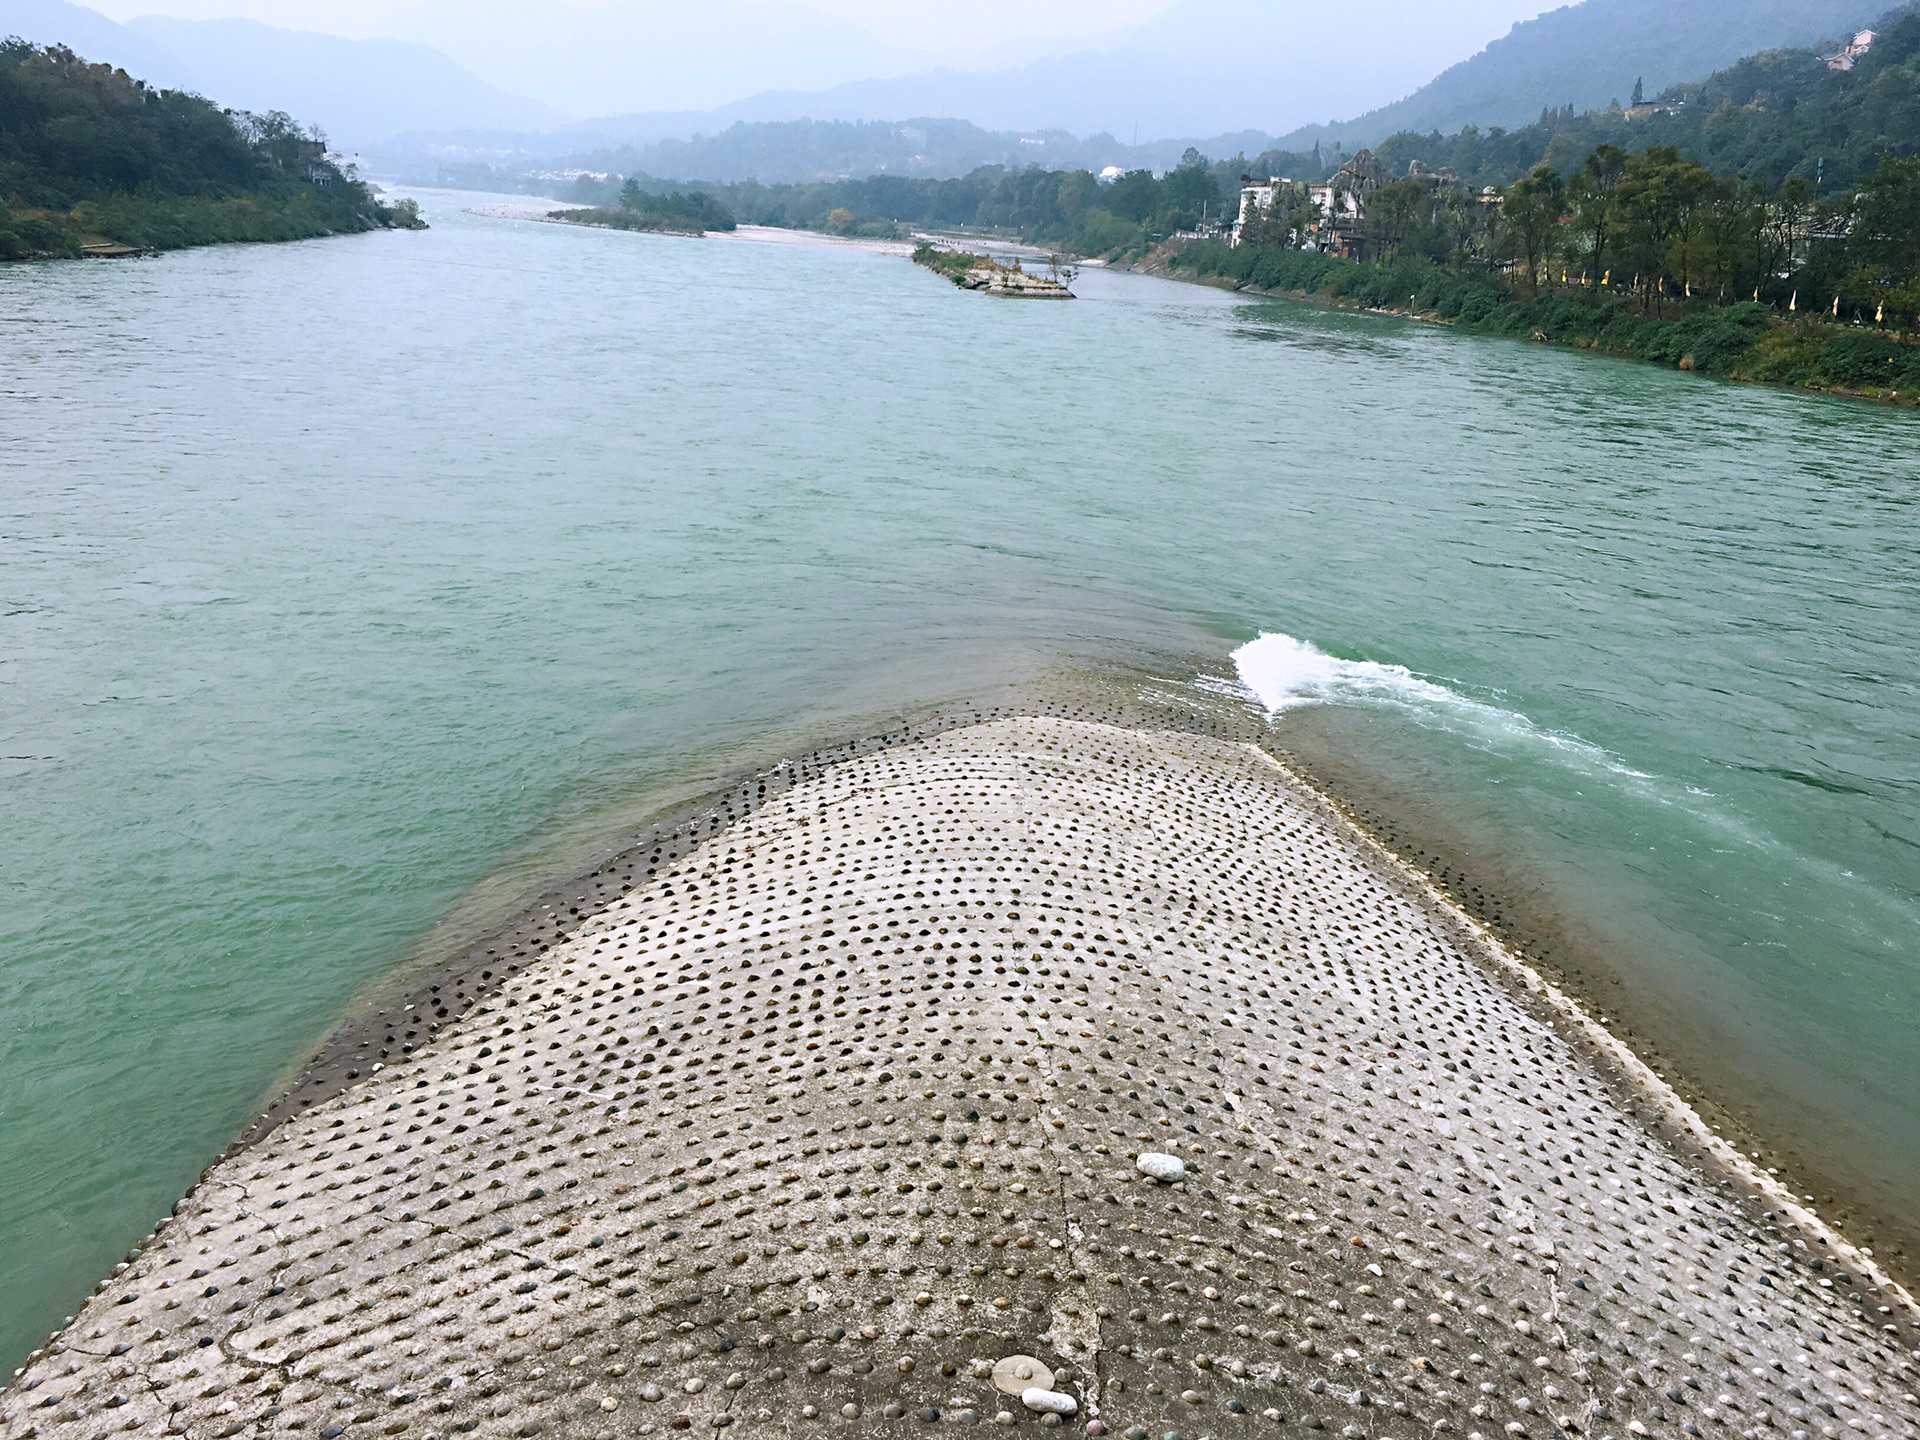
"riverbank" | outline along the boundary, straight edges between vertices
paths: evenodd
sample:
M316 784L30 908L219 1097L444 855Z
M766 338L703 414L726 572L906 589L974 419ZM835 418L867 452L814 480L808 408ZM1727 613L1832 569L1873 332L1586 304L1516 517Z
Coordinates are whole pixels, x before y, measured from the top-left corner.
M215 245L281 243L363 233L379 229L417 230L427 228L408 200L391 207L373 202L362 211L300 191L289 198L270 194L235 198L118 196L83 203L63 212L44 209L10 210L0 201L0 262L95 258L130 258Z
M746 224L741 224L730 234L732 238L763 244L798 246L829 249L850 249L898 257L910 257L914 248L914 241L840 235L825 231Z
M727 1424L748 1435L893 1418L1035 1420L1043 1407L995 1393L988 1372L1009 1355L1039 1356L1076 1424L1096 1434L1187 1415L1229 1426L1491 1427L1675 1433L1684 1425L1808 1427L1810 1408L1881 1434L1913 1435L1911 1301L1875 1267L1716 1138L1630 1053L1260 751L1222 739L1030 716L973 724L842 759L711 836L607 905L580 905L555 945L433 1040L220 1164L0 1399L10 1438L132 1427L579 1435ZM1174 1186L1137 1173L1145 1151L1174 1157Z
M1374 267L1308 252L1265 252L1205 241L1174 252L1163 250L1129 267L1136 273L1209 284L1247 294L1451 326L1468 331L1591 351L1719 378L1911 407L1920 404L1920 349L1866 327L1830 324L1817 317L1785 318L1756 303L1692 310L1681 319L1645 314L1631 297L1582 289L1552 289L1531 300L1514 294L1504 279L1490 275L1464 275L1424 261Z

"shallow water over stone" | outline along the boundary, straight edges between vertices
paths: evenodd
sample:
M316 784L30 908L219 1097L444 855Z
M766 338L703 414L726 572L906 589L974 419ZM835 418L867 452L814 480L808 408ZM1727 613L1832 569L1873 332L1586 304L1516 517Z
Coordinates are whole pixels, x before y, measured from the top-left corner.
M1920 752L1916 469L1910 416L1089 271L1077 305L1026 309L956 292L895 257L589 232L463 216L464 198L427 197L434 231L112 265L0 268L0 885L0 1295L0 1354L22 1354L178 1195L350 1001L459 904L505 906L662 797L882 715L1083 664L1145 657L1174 682L1231 674L1228 651L1268 629L1342 658L1408 666L1426 691L1349 674L1280 726L1340 747L1607 960L1720 1086L1853 1191L1891 1209L1920 1189L1920 1026L1914 981Z

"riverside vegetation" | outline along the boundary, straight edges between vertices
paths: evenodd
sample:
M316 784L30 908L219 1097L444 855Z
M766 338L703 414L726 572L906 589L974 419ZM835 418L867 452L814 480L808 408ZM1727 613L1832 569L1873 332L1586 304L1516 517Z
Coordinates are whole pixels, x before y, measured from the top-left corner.
M1395 182L1375 194L1360 243L1361 258L1343 258L1299 246L1304 210L1260 217L1237 247L1206 239L1169 256L1171 269L1252 289L1439 318L1480 331L1575 345L1718 375L1893 398L1920 396L1920 348L1909 333L1920 307L1920 160L1888 158L1851 193L1826 207L1813 204L1811 187L1792 176L1770 195L1758 182L1719 178L1665 146L1632 155L1603 144L1569 180L1547 166L1503 191L1496 206L1414 181Z
M1849 71L1831 71L1813 51L1781 51L1751 58L1700 85L1674 87L1647 116L1550 114L1522 132L1395 138L1374 157L1380 171L1409 173L1373 192L1351 259L1301 248L1318 222L1303 187L1250 219L1237 246L1206 239L1169 257L1170 268L1255 289L1424 314L1483 331L1569 344L1732 377L1891 398L1920 400L1920 157L1920 13L1889 20L1872 49ZM1492 178L1531 167L1496 191L1450 177ZM1634 154L1617 141L1635 137L1661 140Z
M1213 164L1190 149L1183 164L1161 177L1142 169L1109 184L1087 170L1053 171L985 167L955 179L932 179L885 175L856 179L769 185L756 181L687 187L713 197L742 223L868 238L903 238L917 229L1006 235L1078 255L1125 259L1145 256L1159 239L1207 219L1218 220L1230 213L1237 184L1232 162ZM623 182L585 178L577 183L570 198L579 204L615 205ZM624 183L658 191L664 182L630 176Z
M391 227L420 227L413 201L383 206L366 185L329 158L320 134L302 130L284 113L257 115L222 110L199 96L151 87L106 64L90 64L62 46L38 47L14 40L0 42L0 260L166 249L234 241L283 241Z
M1920 388L1920 206L1920 13L1893 14L1851 71L1832 71L1816 49L1766 51L1701 82L1676 86L1635 111L1550 112L1523 129L1392 136L1374 154L1384 185L1368 197L1368 219L1346 259L1315 249L1318 222L1303 185L1231 246L1219 237L1246 173L1325 179L1348 158L1340 152L1274 153L1215 162L1192 150L1164 176L1139 170L1106 183L1087 171L982 169L948 181L891 176L782 185L748 182L704 188L744 222L891 237L916 228L993 233L1119 264L1162 259L1172 273L1335 303L1406 311L1493 333L1564 343L1734 377L1910 400ZM1179 239L1211 228L1217 238Z
M729 209L711 194L695 191L651 192L643 188L636 178L624 181L617 205L553 211L550 218L569 223L636 231L703 236L708 230L735 231L738 223Z

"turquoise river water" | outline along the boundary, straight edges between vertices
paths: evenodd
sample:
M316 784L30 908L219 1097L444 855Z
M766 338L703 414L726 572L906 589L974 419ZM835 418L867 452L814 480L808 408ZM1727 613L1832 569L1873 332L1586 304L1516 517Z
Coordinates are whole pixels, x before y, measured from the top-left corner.
M360 991L466 906L510 897L655 797L895 712L1081 666L1136 662L1203 695L1258 693L1286 741L1360 783L1583 965L1588 991L1763 1138L1795 1184L1845 1210L1895 1264L1920 1190L1920 456L1914 415L1090 270L1073 305L994 303L866 249L593 232L464 214L474 197L427 194L431 232L206 250L153 261L0 267L0 1359L14 1365L183 1191Z

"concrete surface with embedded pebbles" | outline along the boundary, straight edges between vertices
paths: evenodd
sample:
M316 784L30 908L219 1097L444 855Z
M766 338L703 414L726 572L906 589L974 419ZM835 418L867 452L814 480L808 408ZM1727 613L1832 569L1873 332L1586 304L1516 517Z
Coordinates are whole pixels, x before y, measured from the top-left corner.
M0 1432L11 1440L108 1434L608 1440L681 1431L757 1436L933 1434L949 1426L1052 1428L1162 1440L1326 1432L1355 1436L1915 1436L1913 1305L1875 1266L1707 1131L1643 1066L1256 747L1037 717L976 725L847 761L742 820L596 915L424 1047L222 1161L0 1395ZM1180 1159L1185 1177L1169 1184L1141 1171L1144 1153Z

